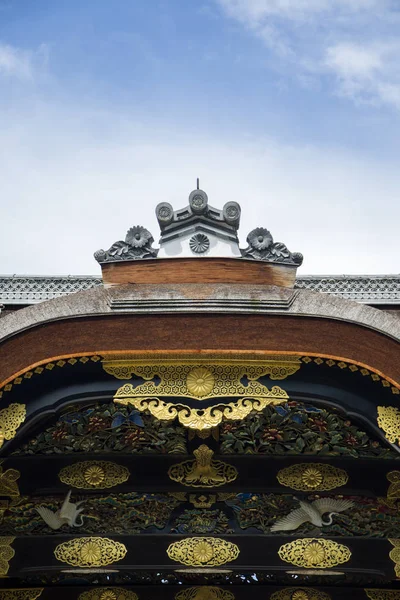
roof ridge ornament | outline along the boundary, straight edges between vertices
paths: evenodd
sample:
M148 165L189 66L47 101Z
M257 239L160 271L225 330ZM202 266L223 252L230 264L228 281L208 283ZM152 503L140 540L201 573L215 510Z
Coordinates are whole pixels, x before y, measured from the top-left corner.
M124 241L117 241L106 251L102 249L95 252L94 257L101 264L114 262L161 258L228 258L247 259L272 263L300 266L303 260L302 254L290 252L284 243L273 241L273 237L267 229L260 227L254 229L247 236L248 248L240 249L237 233L240 224L241 210L239 203L235 201L228 201L221 210L210 206L206 192L201 189L198 177L195 190L190 193L187 206L175 211L170 203L162 202L157 205L155 210L161 233L158 249L152 247L154 239L151 233L143 226L134 226L129 229Z

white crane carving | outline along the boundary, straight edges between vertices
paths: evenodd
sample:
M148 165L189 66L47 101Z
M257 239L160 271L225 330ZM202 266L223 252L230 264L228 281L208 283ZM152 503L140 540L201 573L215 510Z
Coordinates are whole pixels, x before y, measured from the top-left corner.
M321 498L311 503L299 500L300 508L293 510L286 516L276 521L271 527L271 531L295 530L301 525L306 522L310 522L317 527L329 526L333 523L332 515L342 512L354 506L354 502L347 500L340 500L328 498ZM328 512L328 518L324 521L323 516Z
M56 530L60 528L66 523L69 527L79 527L83 525L83 515L80 516L81 522L77 524L77 518L84 509L78 507L86 501L81 501L75 504L70 502L71 491L70 489L60 509L54 513L54 512L49 509L42 506L36 508L37 512L50 528Z

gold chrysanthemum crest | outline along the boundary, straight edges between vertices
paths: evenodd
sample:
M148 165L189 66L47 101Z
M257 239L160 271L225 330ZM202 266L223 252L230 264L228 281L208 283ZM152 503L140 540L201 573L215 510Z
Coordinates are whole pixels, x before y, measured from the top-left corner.
M192 538L187 538L170 544L167 550L167 554L170 559L185 565L193 567L212 566L220 566L233 561L237 559L240 551L237 545L222 539L210 537L196 537Z
M387 406L378 406L377 409L378 414L377 421L378 425L384 432L387 440L392 443L396 443L400 444L400 411L397 407Z
M175 600L235 600L235 597L233 593L227 590L222 589L218 587L210 586L197 586L182 590L175 595Z
M214 375L205 367L198 367L189 372L186 379L186 383L189 393L199 398L209 395L212 391L214 389L215 379Z
M289 587L285 587L285 588L274 593L270 596L270 600L330 600L330 595L324 592L311 588Z
M92 590L86 591L79 595L78 600L138 600L138 595L134 592L127 590L123 588L110 588L102 589L97 588Z
M125 482L129 479L130 473L127 468L109 461L84 461L67 466L60 470L59 477L60 481L70 486L81 489L107 489L121 484Z
M278 472L277 477L280 484L295 490L304 491L324 491L331 490L344 485L348 482L348 474L343 470L328 464L318 463L300 463L283 469Z
M125 545L121 543L108 538L96 537L83 537L64 542L57 546L54 552L55 558L60 561L76 567L103 567L123 559L127 552Z
M299 567L307 568L320 569L330 568L349 561L351 557L351 553L348 547L329 540L316 538L303 538L283 545L279 548L278 555L284 561Z

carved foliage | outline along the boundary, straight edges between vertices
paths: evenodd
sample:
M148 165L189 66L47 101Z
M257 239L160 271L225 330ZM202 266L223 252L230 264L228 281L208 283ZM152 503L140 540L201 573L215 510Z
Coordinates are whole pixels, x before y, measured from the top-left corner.
M331 456L398 458L397 452L383 446L379 441L368 435L349 420L336 413L304 403L290 401L283 405L277 406L267 406L257 416L250 415L240 423L224 423L221 428L221 452L225 454L238 453L255 453L281 455L287 454Z
M99 250L94 253L95 259L100 263L151 258L157 257L158 250L151 247L154 240L150 232L142 226L134 226L129 229L126 236L125 241L117 241L110 247L108 251Z
M184 431L180 426L172 428L169 423L158 421L146 414L142 415L136 410L123 407L116 407L113 403L99 404L89 407L72 407L62 414L54 424L23 445L14 454L22 454L85 453L89 452L104 453L113 452L138 453L173 453L186 454L186 436Z
M298 266L302 264L303 256L299 253L293 253L289 251L285 244L278 242L273 243L273 238L270 232L264 228L256 228L249 233L247 237L248 247L242 251L242 256L246 258L251 258L259 260L264 260L270 262L274 262L290 264Z

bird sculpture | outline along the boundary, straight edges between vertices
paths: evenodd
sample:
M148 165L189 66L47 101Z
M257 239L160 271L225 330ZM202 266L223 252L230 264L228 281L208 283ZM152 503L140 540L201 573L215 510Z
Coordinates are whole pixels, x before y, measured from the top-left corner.
M317 527L329 526L333 523L332 515L345 511L353 506L354 502L347 500L340 500L328 498L321 498L310 503L305 501L299 501L300 507L292 511L286 516L276 521L271 527L271 531L295 530L306 522L310 522ZM328 513L327 520L323 520L323 516Z
M65 523L70 527L79 527L83 525L83 515L80 516L81 522L77 524L77 518L84 509L78 507L86 501L81 501L75 504L70 502L71 491L69 491L60 509L54 513L54 512L47 508L41 506L36 509L39 514L49 527L55 530L61 528Z

